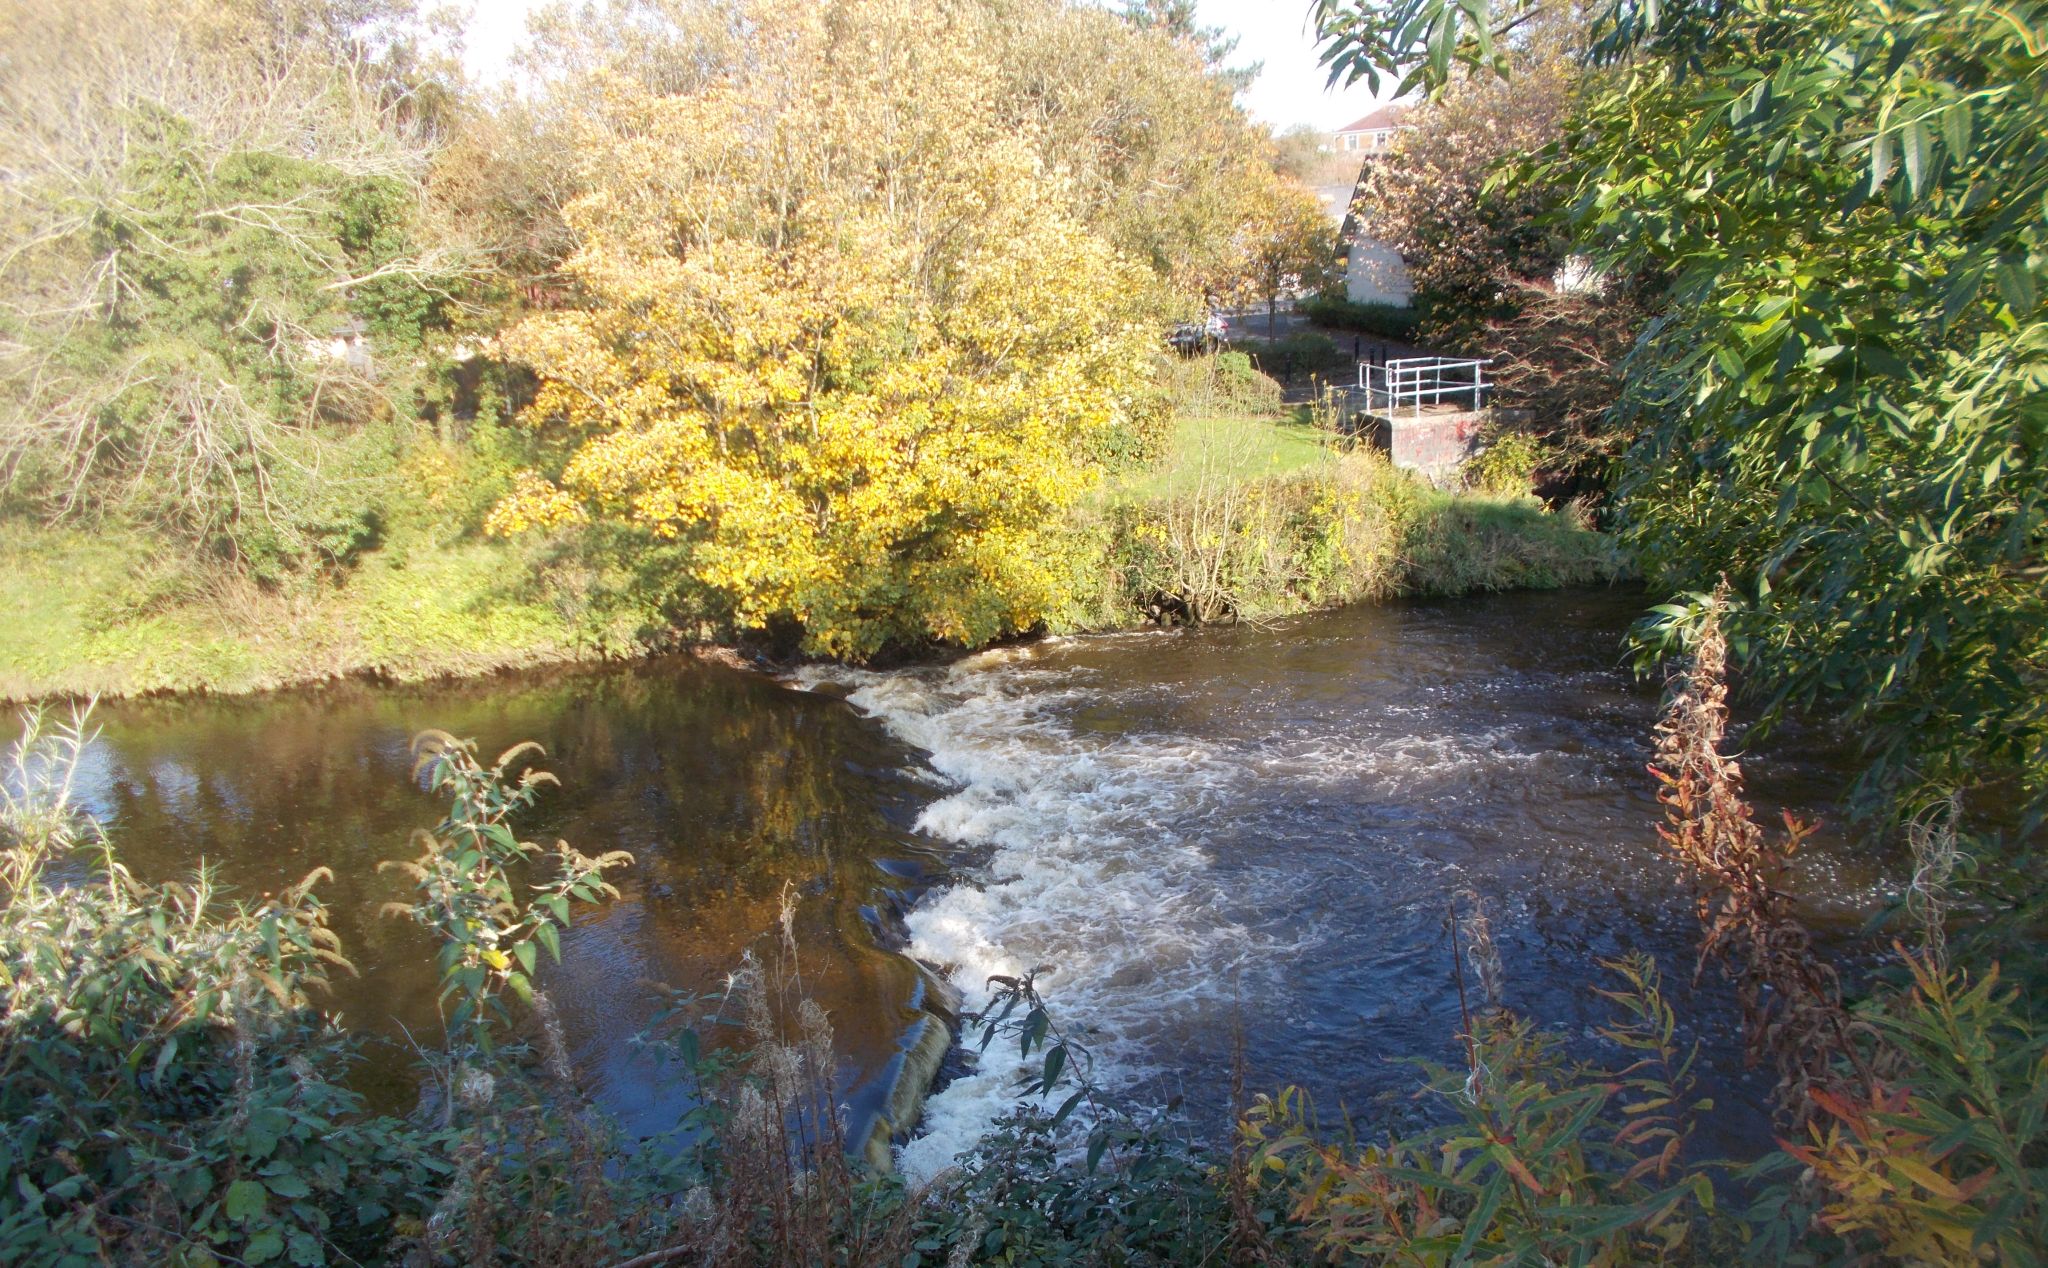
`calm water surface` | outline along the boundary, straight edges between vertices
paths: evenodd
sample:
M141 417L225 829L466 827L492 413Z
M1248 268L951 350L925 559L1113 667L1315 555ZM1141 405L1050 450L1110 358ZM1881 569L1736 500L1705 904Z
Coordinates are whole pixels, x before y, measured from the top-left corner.
M1197 1120L1217 1121L1234 1037L1245 1034L1254 1087L1297 1081L1362 1116L1417 1081L1400 1057L1453 1058L1457 1005L1444 917L1452 895L1469 890L1489 906L1507 969L1507 1003L1577 1036L1605 1020L1597 961L1639 948L1666 964L1722 1106L1706 1134L1727 1149L1758 1138L1763 1085L1740 1070L1726 994L1689 987L1696 925L1651 829L1658 815L1645 766L1657 695L1620 668L1618 639L1643 602L1631 591L1583 591L1357 609L1250 628L1060 639L895 673L807 670L784 683L684 660L427 689L342 689L235 702L145 703L106 709L89 794L134 870L161 878L211 859L242 890L275 888L324 863L338 874L323 890L360 978L339 982L334 1002L358 1028L387 1037L436 1031L430 945L416 928L375 914L402 893L400 878L376 873L439 808L409 780L408 737L429 725L476 737L488 755L520 739L539 739L564 787L548 792L528 834L635 853L619 902L579 923L549 980L591 1091L640 1131L672 1122L679 1097L627 1042L657 1006L652 983L707 990L770 932L785 880L802 893L797 927L806 981L832 1014L845 1058L841 1084L857 1114L874 1106L920 991L916 967L891 944L949 972L972 1003L988 974L1045 965L1041 983L1062 1019L1091 1030L1101 1079L1154 1102L1180 1094ZM1865 857L1824 831L1802 876L1825 943L1847 954L1888 881ZM996 1060L942 1090L906 1163L927 1172L960 1151L1009 1101L1010 1068ZM1827 814L1848 764L1812 743L1782 740L1751 763L1761 806Z

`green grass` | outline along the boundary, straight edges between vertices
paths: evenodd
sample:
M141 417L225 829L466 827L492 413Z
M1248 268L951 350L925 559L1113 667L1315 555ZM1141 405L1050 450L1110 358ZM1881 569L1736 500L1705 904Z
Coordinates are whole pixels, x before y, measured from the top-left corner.
M1191 412L1180 420L1156 462L1109 485L1076 521L1100 543L1100 575L1076 585L1072 607L1052 623L1058 630L1123 628L1148 607L1209 621L1221 614L1253 620L1407 595L1451 596L1476 592L1600 583L1629 575L1629 563L1612 538L1597 532L1576 512L1553 512L1532 496L1437 489L1368 448L1345 447L1301 417Z
M123 695L192 690L242 692L362 674L411 681L592 655L602 645L554 604L533 594L531 561L517 546L487 541L413 545L373 552L340 583L310 581L285 593L165 561L165 552L137 533L48 528L12 522L0 524L0 700L54 695Z
M1401 550L1402 592L1415 595L1454 596L1480 591L1553 588L1609 582L1632 574L1615 538L1592 530L1569 514L1550 511L1534 497L1472 491L1457 493L1426 491L1405 531Z
M1337 454L1328 434L1296 420L1269 417L1205 416L1179 419L1163 456L1151 467L1116 486L1115 493L1142 500L1190 492L1206 479L1255 480L1333 465Z

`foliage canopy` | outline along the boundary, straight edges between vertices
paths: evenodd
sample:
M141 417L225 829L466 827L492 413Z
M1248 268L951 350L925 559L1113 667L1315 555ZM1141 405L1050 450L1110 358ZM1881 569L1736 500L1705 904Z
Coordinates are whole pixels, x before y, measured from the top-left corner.
M1056 521L1092 479L1095 456L1140 418L1152 331L1142 319L1152 278L1089 226L1073 173L1052 168L1000 108L993 31L974 10L890 0L854 0L796 14L780 6L749 7L747 54L704 43L705 74L689 91L664 94L629 76L603 79L604 107L587 131L588 189L568 210L580 247L567 264L585 299L576 309L537 316L504 335L503 346L543 379L528 419L576 438L557 481L529 480L492 518L503 532L591 516L628 522L690 545L688 571L724 596L741 627L795 623L811 651L860 658L893 643L979 643L1038 623L1060 595L1064 568Z
M2016 778L2032 813L2048 805L2048 492L2041 459L2048 435L2045 196L2048 187L2048 6L1920 1L1704 4L1619 1L1600 11L1591 57L1611 69L1535 177L1562 183L1577 237L1608 268L1672 277L1667 315L1649 325L1626 366L1619 416L1642 430L1621 485L1628 528L1654 578L1670 589L1704 593L1725 573L1735 593L1724 623L1767 706L1839 710L1869 742L1873 760L1862 786L1874 803L1902 806L1917 794ZM1386 10L1322 0L1316 6L1335 75L1374 77L1404 68L1413 82L1442 84L1455 64L1491 66L1534 5L1410 0ZM1652 642L1696 627L1703 603L1670 607Z

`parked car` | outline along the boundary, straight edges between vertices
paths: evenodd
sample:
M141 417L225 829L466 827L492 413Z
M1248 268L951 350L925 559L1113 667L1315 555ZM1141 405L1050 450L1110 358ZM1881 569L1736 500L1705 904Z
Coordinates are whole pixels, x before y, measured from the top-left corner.
M1170 333L1169 342L1174 349L1185 355L1214 349L1229 339L1230 330L1228 320L1221 315L1212 312L1203 320L1178 324Z

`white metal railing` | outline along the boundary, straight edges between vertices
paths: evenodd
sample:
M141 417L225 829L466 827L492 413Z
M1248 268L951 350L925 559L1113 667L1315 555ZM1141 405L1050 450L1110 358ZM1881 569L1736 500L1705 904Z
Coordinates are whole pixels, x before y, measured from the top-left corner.
M1364 393L1367 411L1390 411L1406 404L1418 413L1424 405L1453 404L1479 409L1486 393L1492 386L1484 378L1491 359L1450 359L1437 356L1392 359L1383 363L1361 362L1358 368L1358 389Z

